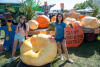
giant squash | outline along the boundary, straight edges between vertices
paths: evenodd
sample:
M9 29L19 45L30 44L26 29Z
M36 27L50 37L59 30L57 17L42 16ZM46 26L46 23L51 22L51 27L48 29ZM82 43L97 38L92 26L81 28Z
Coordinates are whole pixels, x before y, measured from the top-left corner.
M23 45L21 47L21 56L22 62L28 65L37 66L41 66L49 63L53 61L57 53L57 47L56 43L54 39L53 38L52 40L50 35L41 34L37 34L39 35L34 35L28 39L24 41Z
M39 24L39 28L48 28L49 26L50 20L47 16L43 15L39 15L36 19L36 20Z

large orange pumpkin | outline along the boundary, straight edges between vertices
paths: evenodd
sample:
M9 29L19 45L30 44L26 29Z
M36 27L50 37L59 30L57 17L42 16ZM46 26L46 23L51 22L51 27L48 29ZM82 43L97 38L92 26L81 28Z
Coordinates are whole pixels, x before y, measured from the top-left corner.
M37 17L36 20L39 24L39 28L48 28L49 26L50 20L47 16L43 15L41 15Z
M74 22L71 24L67 25L66 32L66 39L67 37L66 42L66 46L69 47L78 47L82 42L84 38L84 34L81 28L78 23L74 23Z

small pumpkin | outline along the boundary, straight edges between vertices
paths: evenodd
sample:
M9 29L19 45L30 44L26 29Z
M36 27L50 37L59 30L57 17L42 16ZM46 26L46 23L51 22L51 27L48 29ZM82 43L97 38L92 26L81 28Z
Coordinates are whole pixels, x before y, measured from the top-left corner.
M32 31L33 30L38 28L38 22L34 20L30 20L28 21L29 27Z
M51 23L52 22L56 21L56 17L54 15L51 19Z
M37 66L41 66L49 63L53 61L57 53L57 48L56 41L53 39L49 39L52 37L50 35L40 34L36 35L34 35L28 39L24 41L23 46L22 44L21 48L20 54L21 52L21 58L22 62L28 65Z
M80 17L81 19L87 16L88 15L80 15Z
M47 16L43 15L39 15L36 19L36 20L39 24L39 26L37 27L42 28L48 28L50 23L50 20Z

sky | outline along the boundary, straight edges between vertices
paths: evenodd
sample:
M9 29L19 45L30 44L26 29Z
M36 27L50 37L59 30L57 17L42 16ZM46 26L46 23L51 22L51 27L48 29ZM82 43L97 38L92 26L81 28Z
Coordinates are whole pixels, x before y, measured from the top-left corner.
M70 10L68 9L73 9L74 5L78 3L80 3L85 1L87 0L44 0L40 0L41 4L42 5L43 5L45 1L47 1L49 6L51 4L57 4L52 8L51 9L51 10L58 9L60 9L60 3L64 3L64 9Z

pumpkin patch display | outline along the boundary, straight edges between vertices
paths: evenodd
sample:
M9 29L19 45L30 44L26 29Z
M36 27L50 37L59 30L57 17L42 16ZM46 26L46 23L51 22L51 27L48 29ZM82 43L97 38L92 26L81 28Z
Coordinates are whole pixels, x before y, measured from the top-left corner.
M84 17L81 22L80 25L85 28L96 28L100 26L100 24L99 20L95 17L86 16L88 17Z
M28 21L29 27L32 31L33 30L38 28L38 22L34 20L30 20Z
M24 41L22 46L21 47L21 51L20 49L21 54L21 58L22 62L28 65L35 66L41 66L52 62L54 59L57 53L57 48L56 41L53 39L49 39L52 37L50 35L40 34L36 35L34 35L28 39Z
M37 27L42 28L48 28L50 23L50 19L46 16L45 15L41 15L37 17L36 20L39 24L39 26Z
M68 24L66 30L66 46L69 47L77 47L82 43L84 38L84 34L81 28L78 23L71 23L73 24Z
M71 18L69 17L67 18L63 21L67 24L75 22L77 20L75 18Z

